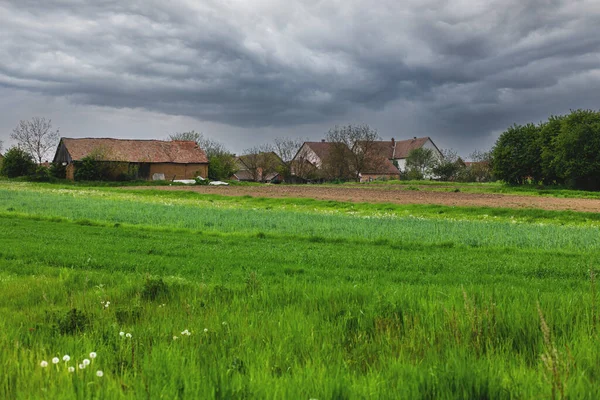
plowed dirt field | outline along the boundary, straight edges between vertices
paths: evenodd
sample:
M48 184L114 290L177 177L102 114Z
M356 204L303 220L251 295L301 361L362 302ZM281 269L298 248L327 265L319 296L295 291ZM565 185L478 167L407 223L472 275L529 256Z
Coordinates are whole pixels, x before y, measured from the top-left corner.
M189 186L132 187L128 189L145 189L182 191L192 191L200 193L230 196L239 196L250 195L254 197L293 198L306 198L355 202L375 202L405 204L432 204L452 206L481 206L511 208L532 208L550 210L567 210L589 212L600 212L600 200L594 199L560 198L534 195L530 196L497 194L467 193L449 191L432 191L424 187L418 190L408 190L404 187L396 188L387 188L335 187L315 185L300 185L296 186L278 185L267 185L263 186Z

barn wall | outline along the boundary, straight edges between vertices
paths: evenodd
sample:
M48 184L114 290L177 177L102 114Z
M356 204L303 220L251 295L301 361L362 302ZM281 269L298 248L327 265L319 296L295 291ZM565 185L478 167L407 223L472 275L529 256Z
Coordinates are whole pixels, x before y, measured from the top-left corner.
M161 163L152 163L150 166L149 178L150 180L155 173L164 174L166 180L179 179L193 179L197 176L201 176L205 179L208 175L208 164L183 164Z
M73 181L74 179L75 167L73 163L66 165L66 179L69 180Z

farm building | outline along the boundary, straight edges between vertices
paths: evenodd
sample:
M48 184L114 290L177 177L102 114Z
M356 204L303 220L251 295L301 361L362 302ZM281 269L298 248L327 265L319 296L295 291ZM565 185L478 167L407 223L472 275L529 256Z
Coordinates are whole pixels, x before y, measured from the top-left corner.
M411 151L422 148L432 150L435 157L439 159L444 158L441 152L429 137L423 137L419 138L415 137L412 139L397 141L393 138L389 141L377 141L376 143L380 150L377 152L394 164L395 164L400 171L404 171L406 166L406 159Z
M53 162L66 166L66 177L71 180L75 179L77 169L84 158L88 157L102 164L112 166L110 179L116 179L120 175L126 174L137 179L164 179L168 180L181 179L192 179L197 176L206 177L208 173L208 160L204 151L193 141L130 140L126 139L100 138L61 138Z

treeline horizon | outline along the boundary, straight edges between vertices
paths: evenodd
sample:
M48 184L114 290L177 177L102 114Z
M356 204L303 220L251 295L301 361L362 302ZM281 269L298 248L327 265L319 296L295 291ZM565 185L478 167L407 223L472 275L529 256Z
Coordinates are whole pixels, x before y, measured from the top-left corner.
M523 125L515 124L502 133L492 149L492 165L493 175L498 179L514 185L531 183L549 185L560 185L575 189L592 190L600 190L600 111L577 109L566 115L551 115L547 121L536 124L530 123Z

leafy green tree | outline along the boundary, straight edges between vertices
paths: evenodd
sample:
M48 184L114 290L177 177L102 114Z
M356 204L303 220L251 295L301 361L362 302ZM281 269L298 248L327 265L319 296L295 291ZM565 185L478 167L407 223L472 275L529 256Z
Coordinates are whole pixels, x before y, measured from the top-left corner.
M12 147L5 153L0 172L0 174L12 178L31 175L35 170L36 164L35 164L31 155L24 150L18 147Z
M418 148L411 151L406 158L406 171L408 175L416 179L422 179L431 174L438 161L437 157L434 154L433 150L425 148Z
M562 127L562 122L566 116L550 116L549 120L545 123L541 129L540 134L535 145L540 149L540 167L543 184L560 184L564 183L564 179L558 176L555 159L556 157L556 150L555 145L556 139L560 136Z
M328 179L353 180L359 181L361 172L378 170L386 160L380 156L379 152L380 148L378 143L381 139L377 131L368 125L364 124L350 125L344 126L336 126L328 131L326 135L326 141L330 143L330 148L327 160L324 160L324 169Z
M432 168L433 174L437 176L440 180L445 181L451 181L456 180L461 170L465 168L464 163L459 158L457 153L452 149L443 149L441 150L443 157L443 159L437 161Z
M493 168L493 172L496 177L510 184L521 184L526 183L529 178L538 181L542 179L541 162L541 150L538 146L538 139L543 125L537 126L533 124L521 125L515 124L500 135L492 151L492 156L494 160Z
M553 139L555 157L552 164L557 174L568 185L579 189L594 190L600 190L600 112L589 110L577 110L572 112L560 121L560 134Z

